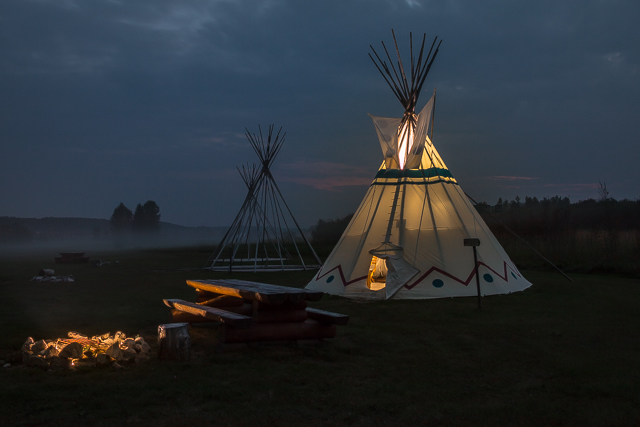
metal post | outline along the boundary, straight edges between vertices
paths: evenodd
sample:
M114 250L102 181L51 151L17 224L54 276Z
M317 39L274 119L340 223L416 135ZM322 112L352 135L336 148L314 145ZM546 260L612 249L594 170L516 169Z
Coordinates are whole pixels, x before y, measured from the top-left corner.
M478 308L480 309L482 308L481 297L482 297L481 292L479 276L478 268L477 253L476 247L480 245L480 240L476 238L464 238L464 246L473 246L474 264L474 268L476 279L477 288L478 302Z
M480 309L482 308L481 295L481 291L479 278L478 269L477 255L476 246L473 246L474 261L475 269L476 282L477 286L478 304L478 308Z

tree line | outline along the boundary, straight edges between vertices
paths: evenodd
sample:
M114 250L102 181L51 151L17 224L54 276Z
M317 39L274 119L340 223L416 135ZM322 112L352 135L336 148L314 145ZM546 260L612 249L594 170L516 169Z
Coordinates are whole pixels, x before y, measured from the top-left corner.
M572 203L568 197L555 196L550 198L546 197L540 200L535 197L525 197L523 201L518 197L511 201L500 198L495 206L490 206L485 203L478 204L477 209L490 227L498 220L522 236L535 236L571 232L578 230L595 230L612 231L635 230L640 229L640 200L616 200L610 197L602 197L597 200L592 198Z
M161 216L159 207L155 201L150 200L142 204L138 204L133 212L121 202L114 210L110 218L111 227L114 234L124 234L130 232L141 234L150 234L160 231L160 222Z
M555 196L541 198L525 196L523 201L519 196L512 200L499 198L495 205L490 205L485 202L478 203L476 208L487 224L497 236L508 233L500 223L522 236L537 236L573 233L578 230L606 231L608 232L634 230L640 230L640 199L634 200L625 199L619 200L610 197L604 185L604 191L600 191L601 197L597 200L592 198L572 203L568 197ZM320 219L311 229L312 241L316 244L334 245L339 240L354 214L350 214L344 217L335 219Z

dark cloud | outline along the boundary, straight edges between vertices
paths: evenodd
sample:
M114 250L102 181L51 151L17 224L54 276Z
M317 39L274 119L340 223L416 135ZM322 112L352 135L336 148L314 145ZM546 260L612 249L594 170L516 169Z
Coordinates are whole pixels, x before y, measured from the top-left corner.
M5 201L0 215L107 217L120 200L131 206L152 198L160 205L164 220L186 225L224 225L231 221L244 196L244 186L234 166L258 160L243 135L245 126L254 132L259 124L277 123L287 130L287 141L273 168L294 212L299 209L302 223L311 224L321 217L338 217L356 209L364 192L367 173L372 178L381 160L377 140L367 113L398 117L403 111L367 57L370 44L379 49L381 40L391 44L390 29L395 28L401 51L407 54L408 34L442 37L443 44L424 91L438 90L434 143L464 189L477 200L561 194L577 199L597 196L597 181L605 180L613 197L639 197L637 118L640 112L640 34L636 22L640 7L636 1L382 1L170 1L26 0L0 3L0 142L0 196ZM484 177L538 177L520 185Z

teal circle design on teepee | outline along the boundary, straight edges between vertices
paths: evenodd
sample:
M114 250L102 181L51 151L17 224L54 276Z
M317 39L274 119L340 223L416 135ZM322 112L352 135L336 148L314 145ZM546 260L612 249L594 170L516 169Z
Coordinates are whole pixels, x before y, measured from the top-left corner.
M331 283L334 279L335 277L336 276L332 275L328 277L326 281L326 283Z
M511 272L511 274L513 277L513 278L517 280L518 279L516 275L515 276L514 272Z
M437 288L440 288L444 286L444 284L443 280L439 279L435 279L434 281L433 279L432 285Z
M494 281L494 279L492 275L487 273L483 275L483 279L487 282L490 283Z

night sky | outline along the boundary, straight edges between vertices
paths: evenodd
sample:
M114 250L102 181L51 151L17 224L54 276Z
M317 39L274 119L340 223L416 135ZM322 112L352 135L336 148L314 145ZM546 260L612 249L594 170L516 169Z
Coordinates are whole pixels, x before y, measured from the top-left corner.
M245 126L253 132L272 123L287 132L285 144L272 171L301 226L348 214L358 207L383 158L369 114L399 118L404 111L368 57L369 45L392 44L391 29L395 30L401 51L408 55L409 36L444 39L418 105L419 110L437 88L434 143L463 189L476 200L494 204L498 198L568 196L573 201L598 197L598 181L605 182L612 198L640 198L639 136L640 100L640 1L429 1L415 0L359 1L47 0L2 0L0 10L0 216L108 218L121 201L130 208L153 199L160 207L163 221L190 226L229 226L247 192L235 167L258 159L244 136Z

